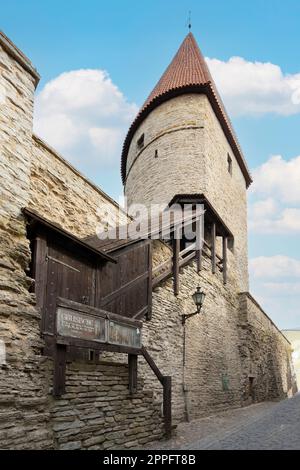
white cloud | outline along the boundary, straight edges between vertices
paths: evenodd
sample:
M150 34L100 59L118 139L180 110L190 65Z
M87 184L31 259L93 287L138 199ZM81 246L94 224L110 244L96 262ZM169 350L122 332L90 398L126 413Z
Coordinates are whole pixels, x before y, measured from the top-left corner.
M253 183L252 192L265 195L268 194L275 194L283 201L287 203L300 203L300 155L290 160L285 160L279 155L275 156L272 156L269 160L253 171L254 185Z
M117 164L120 157L122 144L126 132L138 109L134 103L128 103L124 96L105 71L85 69L67 72L60 75L46 84L36 97L35 108L34 131L87 174L93 177L95 173L102 171L104 166Z
M268 62L250 62L241 57L231 57L228 61L206 58L207 62L216 84L225 103L232 115L258 115L268 113L274 113L282 115L288 115L295 114L300 112L300 73L294 74L284 74L279 66Z
M263 256L251 259L249 263L250 272L251 288L255 297L260 303L266 311L280 328L294 328L300 326L300 312L299 308L300 302L300 259L297 259L282 255L274 256Z
M300 156L287 160L283 159L282 156L277 155L272 157L267 161L253 171L254 182L250 190L249 219L249 230L259 233L269 233L292 234L300 233Z
M277 255L268 257L263 256L254 258L249 261L250 272L253 278L261 278L268 279L277 278L277 279L290 277L291 278L300 277L300 260L292 258L287 256L281 255Z
M300 293L300 282L267 282L263 283L263 288L267 290L267 293L272 295L275 296L281 297L282 296L299 295Z

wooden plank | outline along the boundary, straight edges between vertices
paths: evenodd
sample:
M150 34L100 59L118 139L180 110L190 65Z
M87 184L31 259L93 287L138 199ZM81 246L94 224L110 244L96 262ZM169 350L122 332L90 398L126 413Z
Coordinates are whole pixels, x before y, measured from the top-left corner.
M144 273L133 279L128 282L102 299L100 303L101 307L105 306L123 294L130 289L136 286L139 282L148 278L148 272L144 272Z
M161 275L157 276L153 279L152 288L154 288L158 285L163 281L167 279L172 276L172 269L170 268L169 270L162 273Z
M158 286L160 282L161 282L167 279L171 276L173 272L171 266L169 269L160 274L160 275L153 278L153 283L152 287L154 288ZM184 266L190 262L196 256L196 252L194 251L187 256L181 259L179 259L179 266L180 268Z
M216 224L217 223L213 222L211 228L211 259L212 269L212 273L215 274L216 270Z
M53 389L53 396L58 397L65 393L65 383L66 361L66 354L67 348L65 344L55 344L54 362L54 366Z
M227 250L228 240L226 236L224 236L223 239L223 280L224 284L227 284Z
M148 246L148 306L147 317L146 315L147 320L151 320L152 314L152 242L150 239Z
M174 293L176 297L179 293L180 284L179 283L179 260L180 244L180 240L178 236L176 237L177 233L178 234L177 230L174 234L173 243L173 283Z
M129 391L130 395L132 395L137 392L137 376L138 366L137 355L129 354L128 357L128 362L129 382Z
M35 280L34 290L36 297L36 304L41 314L41 327L43 332L45 325L45 302L47 279L47 262L46 258L47 254L47 243L46 236L42 233L34 239L33 267L33 276Z
M154 361L144 346L142 346L141 351L141 352L143 356L154 373L162 385L163 385L163 380L164 378L162 374L158 368Z
M188 246L184 249L180 251L180 257L183 257L183 255L190 252L191 251L195 251L196 245L196 243L192 243L192 244Z
M33 210L25 208L21 210L27 217L36 221L41 225L51 231L59 235L65 239L68 244L73 244L75 248L79 247L84 250L89 252L90 255L95 256L95 255L104 259L111 262L116 263L116 260L112 256L108 255L100 250L94 248L83 240L75 236L58 225L53 222L46 219Z
M161 271L162 269L167 268L168 268L171 273L172 265L172 258L170 258L170 259L164 262L157 266L152 270L152 274L153 276L157 273Z
M182 259L179 260L179 266L180 268L184 266L190 262L194 257L195 259L196 253L196 251L194 251L187 256Z
M67 299L58 297L57 302L57 306L69 308L80 312L84 312L98 317L108 318L112 320L118 321L122 323L134 326L140 328L142 328L143 323L141 321L126 317L110 312L88 305L83 304Z
M163 379L163 412L165 428L166 437L168 438L171 436L172 426L172 380L171 376L164 376Z
M211 251L212 247L204 240L203 241L203 245ZM222 257L216 253L216 258L220 261L222 261Z
M57 344L61 344L66 346L70 346L82 348L94 349L100 351L104 351L120 353L131 354L142 354L141 349L139 348L135 348L127 346L123 346L105 343L100 343L96 341L92 341L76 338L57 336Z

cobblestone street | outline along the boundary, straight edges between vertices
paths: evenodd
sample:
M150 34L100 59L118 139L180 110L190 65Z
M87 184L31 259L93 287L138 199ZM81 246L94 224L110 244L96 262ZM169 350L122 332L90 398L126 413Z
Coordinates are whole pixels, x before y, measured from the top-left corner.
M178 426L176 436L170 440L152 445L150 449L167 449L232 450L253 450L257 449L264 450L291 450L300 449L300 393L292 398L279 402L261 403L244 408L226 411L209 417L196 420L190 423L184 423Z

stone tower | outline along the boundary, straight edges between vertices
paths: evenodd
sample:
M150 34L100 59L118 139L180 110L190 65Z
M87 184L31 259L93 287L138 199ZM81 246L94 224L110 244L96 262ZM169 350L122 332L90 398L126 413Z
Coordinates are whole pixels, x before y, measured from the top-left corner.
M153 203L168 204L175 199L189 198L205 200L205 204L218 220L220 228L217 236L226 230L237 271L240 292L248 290L247 243L247 211L246 190L252 180L240 146L206 63L193 35L189 33L184 40L174 58L142 107L130 128L124 143L121 168L128 204L137 203L149 205Z

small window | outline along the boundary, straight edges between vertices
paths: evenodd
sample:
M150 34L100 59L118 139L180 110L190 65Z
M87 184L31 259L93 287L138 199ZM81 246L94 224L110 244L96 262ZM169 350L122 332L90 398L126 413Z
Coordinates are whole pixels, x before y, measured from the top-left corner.
M228 168L227 166L229 174L232 175L232 159L228 153L227 158L227 162Z
M144 146L144 134L142 134L137 141L137 147L139 150L143 148Z
M95 360L95 351L93 350L88 350L88 359L90 362L94 362Z
M154 154L155 158L158 158L158 150L155 150L155 156Z

